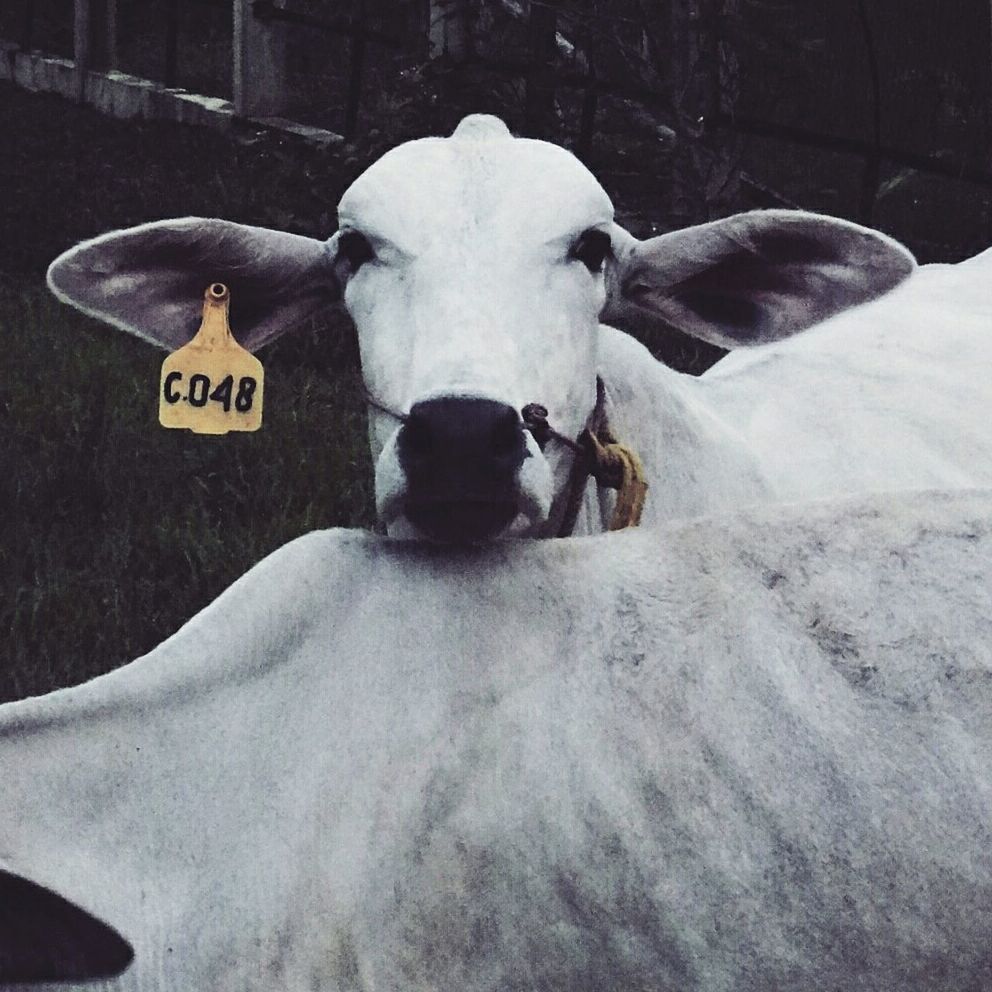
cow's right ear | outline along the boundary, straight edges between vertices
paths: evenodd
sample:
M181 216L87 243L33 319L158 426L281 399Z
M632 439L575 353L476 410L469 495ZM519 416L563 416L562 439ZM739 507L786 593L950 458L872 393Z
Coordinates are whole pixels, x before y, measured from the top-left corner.
M908 250L884 234L838 218L791 210L752 211L638 242L618 226L613 233L614 258L608 272L608 299L601 319L627 330L652 319L725 349L784 339L841 312L884 295L912 274L916 264Z
M342 293L334 265L334 243L216 219L186 218L151 223L112 233L82 243L60 255L48 269L48 285L58 298L86 313L172 351L190 340L199 326L204 289L213 282L225 283L231 291L231 328L240 344L252 351L339 301Z

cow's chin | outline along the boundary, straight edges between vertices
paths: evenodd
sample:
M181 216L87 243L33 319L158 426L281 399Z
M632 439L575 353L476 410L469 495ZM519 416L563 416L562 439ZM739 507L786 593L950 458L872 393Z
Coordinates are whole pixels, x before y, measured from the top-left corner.
M508 500L496 501L443 501L439 500L421 501L407 500L404 516L419 534L433 541L456 544L468 544L490 541L504 534L518 515L517 503Z

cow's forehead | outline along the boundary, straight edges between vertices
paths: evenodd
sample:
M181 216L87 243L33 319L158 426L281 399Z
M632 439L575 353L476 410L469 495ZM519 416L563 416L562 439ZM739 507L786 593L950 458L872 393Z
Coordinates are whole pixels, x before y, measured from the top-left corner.
M598 224L607 224L613 219L613 204L592 173L568 151L546 142L513 137L495 118L467 118L450 138L428 138L411 141L388 152L357 179L345 193L338 208L341 226L356 226L414 252L444 236L457 240L478 231L490 237L521 236L534 243L556 239Z

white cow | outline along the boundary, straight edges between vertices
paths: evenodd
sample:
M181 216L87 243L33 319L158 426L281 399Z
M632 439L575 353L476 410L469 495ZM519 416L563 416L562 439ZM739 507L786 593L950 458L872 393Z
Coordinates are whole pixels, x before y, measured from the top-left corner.
M587 486L573 527L564 520L574 479L572 449L526 430L520 411L534 402L547 408L551 427L575 439L596 409L641 457L651 486L644 521L651 523L757 503L872 491L991 485L992 337L988 327L992 253L958 266L915 266L905 249L881 234L835 219L786 210L750 213L638 243L613 222L613 205L591 174L572 155L548 143L513 138L495 117L467 117L450 138L413 141L389 152L354 183L340 202L340 231L327 242L215 220L188 219L149 224L85 242L53 262L48 281L58 296L85 311L172 349L196 330L204 286L217 279L232 286L234 333L253 349L342 297L358 328L364 378L373 402L370 418L378 511L392 533L461 542L508 534L592 533L604 529L614 494L596 485ZM664 321L720 345L764 344L752 353L738 352L698 380L665 369L631 338L598 321L601 316L622 326L642 320ZM597 406L597 376L604 385L602 405Z
M403 145L371 168L342 200L340 232L328 243L216 221L168 221L82 244L54 263L49 282L63 299L163 345L182 344L195 328L203 286L217 279L233 288L235 330L252 348L342 295L357 323L371 407L378 508L392 531L463 543L505 534L556 534L568 499L571 449L523 426L522 407L540 402L561 434L576 437L598 403L597 376L613 430L642 454L650 480L649 529L576 541L509 541L451 549L338 531L306 536L272 555L149 656L84 686L0 709L0 979L83 979L130 968L103 988L117 992L407 989L725 992L992 988L992 493L982 491L780 503L865 490L991 485L984 305L986 260L916 272L900 246L860 227L803 214L761 212L637 244L615 225L606 195L574 158L548 144L512 139L498 121L469 117L452 138ZM622 323L648 313L715 340L767 344L697 381L671 374L623 334L598 324L600 312ZM575 530L599 530L611 496L590 487ZM884 300L841 314L906 281ZM711 513L704 523L664 521Z
M129 949L91 918L20 879L52 889L125 936L135 960L104 992L351 992L355 990L750 992L987 992L992 978L992 492L946 495L891 495L722 515L722 519L564 541L509 541L455 550L342 531L309 534L270 556L150 655L83 686L0 708L0 987L16 978L107 973L126 964Z

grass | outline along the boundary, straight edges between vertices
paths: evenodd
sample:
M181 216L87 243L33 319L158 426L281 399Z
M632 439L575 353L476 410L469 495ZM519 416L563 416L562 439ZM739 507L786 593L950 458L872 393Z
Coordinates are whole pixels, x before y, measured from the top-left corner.
M85 680L149 650L267 553L300 533L327 526L365 526L371 523L370 475L359 380L348 339L335 342L336 362L318 361L329 349L308 334L261 354L266 367L265 424L259 433L212 438L161 429L157 422L158 371L163 354L59 306L34 279L0 278L0 335L6 372L0 384L0 406L5 424L0 440L0 505L0 629L3 633L0 699L14 698Z
M158 427L157 383L162 353L56 303L44 286L43 271L54 256L79 239L152 219L198 213L325 237L334 228L334 206L343 188L380 149L371 145L321 150L246 130L230 136L168 123L114 121L52 96L27 94L0 83L0 129L9 138L0 168L0 493L0 701L83 681L148 651L272 549L307 530L331 526L365 526L372 523L369 464L354 331L345 315L287 337L260 353L266 368L265 424L258 434L208 438Z

